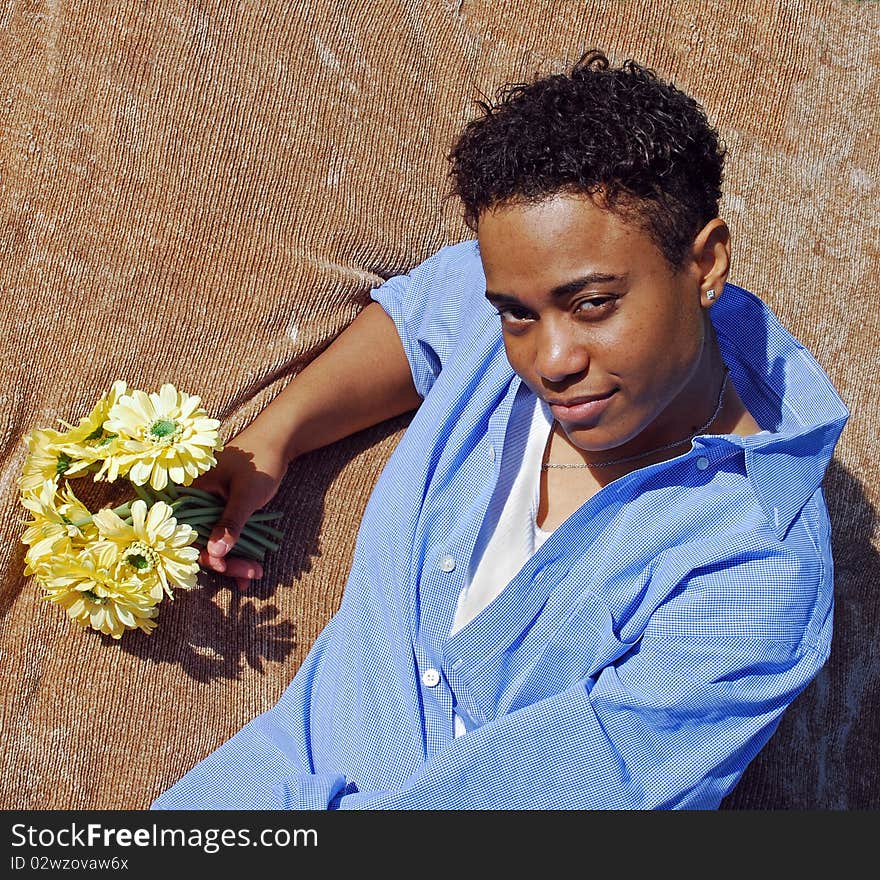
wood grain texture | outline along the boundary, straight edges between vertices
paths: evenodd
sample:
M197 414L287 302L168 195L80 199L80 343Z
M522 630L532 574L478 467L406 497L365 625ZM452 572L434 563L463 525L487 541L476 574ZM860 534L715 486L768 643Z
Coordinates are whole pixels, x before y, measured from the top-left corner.
M118 643L73 627L22 573L24 552L16 483L24 458L23 434L83 415L116 377L155 391L166 380L201 396L227 438L245 426L356 314L371 287L467 234L455 203L446 200L446 153L478 98L508 81L563 69L592 46L648 64L702 100L729 149L723 214L734 232L733 281L758 293L823 364L853 412L826 481L837 566L836 635L831 659L724 805L733 809L859 809L880 807L878 601L880 407L874 386L880 363L880 313L873 294L880 265L878 125L880 14L878 3L849 0L525 2L378 0L228 3L217 0L8 0L0 5L0 283L2 287L0 383L0 582L3 764L0 807L8 809L139 809L252 717L274 703L340 599L365 501L406 420L384 424L294 464L277 500L288 538L255 594L237 597L222 580L203 574L202 587L163 607L153 636L131 633Z

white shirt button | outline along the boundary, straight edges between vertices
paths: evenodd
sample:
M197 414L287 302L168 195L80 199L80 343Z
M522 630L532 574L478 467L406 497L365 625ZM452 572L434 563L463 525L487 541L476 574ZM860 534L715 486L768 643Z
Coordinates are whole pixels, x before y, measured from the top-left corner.
M440 674L436 668L428 668L423 673L421 679L423 684L427 687L435 687L440 681Z
M496 457L496 451L494 445L490 445L488 450L491 461L495 461Z
M709 464L709 460L705 456L701 456L696 459L695 463L698 470L705 470Z
M456 560L450 555L444 555L440 560L439 566L441 570L448 573L453 571L456 566Z

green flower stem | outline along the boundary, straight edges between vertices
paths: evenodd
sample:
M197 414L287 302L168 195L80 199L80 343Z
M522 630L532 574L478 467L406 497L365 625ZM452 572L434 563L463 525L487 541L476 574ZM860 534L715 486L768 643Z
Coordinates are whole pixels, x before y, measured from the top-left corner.
M283 512L256 512L249 517L249 521L257 521L259 522L276 520L283 516Z
M150 507L159 500L169 505L179 523L190 525L197 533L196 543L205 546L217 521L226 507L224 499L204 490L169 483L164 490L157 490L148 484L140 485L132 484L136 495ZM251 515L236 542L236 551L238 555L261 561L265 558L266 551L278 551L284 532L267 524L284 516L282 512L261 511ZM113 510L130 525L132 520L130 501Z
M179 498L172 503L172 506L175 510L180 509L184 509L190 512L205 512L203 511L215 512L219 509L215 507L208 508L201 502L186 498Z
M194 514L196 511L200 514L209 515L213 515L215 516L223 512L224 508L223 506L213 505L208 506L206 505L194 505Z
M255 513L250 516L247 522L279 539L285 537L283 532L265 524L270 521L279 519L284 514L280 512L265 512L261 513ZM193 505L177 518L189 518L195 515L207 515L218 517L226 508L218 505Z
M198 496L188 496L189 489L178 496L181 501L206 510L221 509L225 509L225 503L222 499L200 492ZM281 518L284 514L281 512L261 511L252 515L250 519L256 521L269 521Z
M249 520L244 527L244 531L249 534L258 535L265 540L269 541L271 537L280 540L284 538L284 533L260 523L253 523Z
M225 505L221 504L207 504L199 502L193 502L186 499L180 499L173 504L190 506L195 511L202 513L210 513L214 514L221 513L225 510ZM279 519L284 515L282 512L256 512L249 517L249 521L254 522L267 522Z
M132 484L135 492L139 498L149 505L152 505L155 501L143 487L136 484Z
M217 512L204 512L201 511L197 512L193 512L177 516L178 522L193 525L197 523L213 523L217 521Z
M265 552L263 548L253 544L241 536L236 543L235 548L235 555L240 555L255 559L259 561L264 561L265 557ZM203 541L196 540L196 543L205 546L211 534L211 529L205 525L199 524L194 527L200 537L204 539Z
M177 506L189 505L197 509L201 512L221 512L226 508L223 500L209 493L187 488L176 493L173 499L168 499L172 506ZM261 511L251 515L248 521L259 522L277 520L283 516L282 512ZM281 532L277 535L281 538Z
M265 548L249 540L242 535L240 535L236 542L234 550L245 551L246 555L263 560L265 557Z
M220 506L212 505L213 506L196 507L191 510L176 514L178 521L190 523L216 520L225 508ZM269 519L276 519L283 514L277 513L265 514L255 513L250 516L244 528L250 527L255 531L265 532L279 539L284 537L284 532L264 524Z
M257 544L268 549L277 550L279 545L261 533L258 529L246 524L241 533L241 537L252 544ZM187 524L193 527L198 525L213 526L217 519L216 515L201 513L178 517L178 522Z
M133 484L135 490L141 499L150 504L154 504L157 500L162 501L172 506L179 497L178 491L173 483L168 483L165 490L158 490L147 484L141 485Z
M253 515L248 519L248 524L253 523L255 528L256 528L261 532L271 535L279 539L283 539L285 535L284 532L271 526L265 524L265 522L260 520L255 520L255 515Z
M279 550L279 545L264 535L245 526L241 534L243 536L248 540L256 543L267 549L275 551Z
M178 495L189 495L197 498L201 498L205 500L216 504L219 500L217 496L202 490L190 486L178 489Z

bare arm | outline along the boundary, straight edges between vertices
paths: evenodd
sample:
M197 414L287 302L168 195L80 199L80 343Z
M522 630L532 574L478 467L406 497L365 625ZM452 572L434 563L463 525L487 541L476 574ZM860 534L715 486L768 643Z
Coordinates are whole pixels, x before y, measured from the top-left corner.
M334 442L387 419L415 409L422 402L413 382L409 364L394 323L377 302L371 302L331 344L327 349L298 374L246 430L283 449L288 462L301 455Z
M362 310L355 320L276 397L250 425L229 441L217 458L217 465L198 479L194 485L224 497L228 502L200 559L202 565L235 578L241 590L247 588L251 579L262 577L262 568L257 562L232 556L226 557L251 514L266 504L275 494L292 459L392 417L413 410L421 403L399 335L392 320L378 303L372 302Z

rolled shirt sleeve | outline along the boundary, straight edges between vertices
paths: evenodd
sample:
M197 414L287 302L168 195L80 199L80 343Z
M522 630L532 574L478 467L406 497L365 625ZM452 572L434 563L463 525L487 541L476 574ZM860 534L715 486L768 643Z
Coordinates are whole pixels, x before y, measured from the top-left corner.
M484 297L485 289L481 266L475 242L469 241L442 249L407 274L393 277L371 292L371 298L380 304L396 325L411 369L415 386L421 397L425 397L462 338L462 328L466 321L472 320L474 308L490 309Z
M150 806L155 810L198 809L211 810L273 810L289 808L306 809L324 809L329 801L345 784L333 774L321 776L305 773L267 735L259 716L243 727L233 736L201 761L174 785L162 793Z

